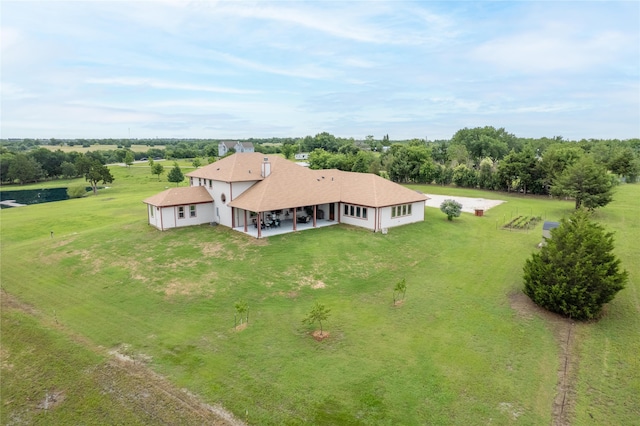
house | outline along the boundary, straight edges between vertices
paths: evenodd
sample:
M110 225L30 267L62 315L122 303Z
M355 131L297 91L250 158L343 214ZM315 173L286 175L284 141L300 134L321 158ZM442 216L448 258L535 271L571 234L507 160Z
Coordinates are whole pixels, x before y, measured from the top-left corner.
M255 152L253 144L250 142L228 141L223 141L218 143L218 155L221 157L227 154L232 149L237 153L251 153Z
M260 238L276 234L343 223L369 229L375 232L406 224L423 221L426 196L373 174L346 172L338 170L311 170L278 156L266 156L260 153L237 153L188 173L189 187L172 188L144 200L147 205L148 223L161 230L177 227L209 223L216 223Z

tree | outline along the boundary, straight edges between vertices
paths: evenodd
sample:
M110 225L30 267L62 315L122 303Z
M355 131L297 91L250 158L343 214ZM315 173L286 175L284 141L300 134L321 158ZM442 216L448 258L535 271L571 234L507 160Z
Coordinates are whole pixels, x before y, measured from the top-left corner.
M558 196L566 196L575 199L575 208L578 209L583 206L590 210L607 205L612 200L613 184L604 167L597 165L590 156L584 156L571 166L570 166L555 180L552 189L552 194Z
M107 166L102 164L97 160L91 160L88 170L84 173L85 179L91 184L93 191L94 195L97 195L97 184L101 182L105 184L114 182L114 178L111 174Z
M404 297L406 293L406 279L403 278L403 279L397 282L394 288L393 294L394 306L396 302L396 301L404 299ZM401 293L402 295L402 299L397 299L396 296L400 296Z
M160 175L164 173L164 168L162 164L158 163L154 163L151 167L151 174L154 175L158 175L158 182L160 179Z
M238 301L240 302L236 302L234 306L235 306L236 312L240 317L240 324L242 325L243 318L246 312L246 319L247 325L249 321L248 317L248 313L249 309L248 304L246 301ZM237 317L235 315L234 317L234 322Z
M281 152L285 157L287 159L291 159L294 155L297 150L298 146L293 144L283 143L281 147Z
M461 213L462 205L458 202L452 199L447 199L442 202L440 206L440 210L447 215L447 219L452 222L453 217L459 217Z
M453 182L458 186L463 187L474 188L477 184L477 176L475 170L469 168L464 164L460 164L453 169Z
M167 178L169 182L175 182L177 187L184 179L184 175L179 166L177 162L174 162L174 166L170 171Z
M66 161L64 161L61 165L62 176L65 178L72 178L76 176L77 176L77 172L76 167L73 163Z
M303 323L306 323L310 325L315 324L313 323L318 322L320 326L320 337L323 334L322 321L326 321L329 316L330 310L326 308L323 304L316 302L314 306L308 316L304 320L303 318Z
M38 180L44 175L40 164L34 158L28 157L24 154L17 154L10 163L7 174L9 180L13 181L18 180L21 185L27 182L34 182Z
M589 219L589 213L581 209L575 212L569 219L563 219L559 227L551 230L551 237L538 253L534 253L531 258L526 260L524 268L524 292L538 305L548 310L579 320L595 319L600 313L604 304L612 300L617 292L623 289L628 278L628 272L620 270L620 261L613 255L613 234L605 232L603 228Z
M123 161L128 168L133 164L135 158L133 153L131 151L127 150Z
M192 164L196 169L200 167L202 164L201 159L197 157L192 160Z

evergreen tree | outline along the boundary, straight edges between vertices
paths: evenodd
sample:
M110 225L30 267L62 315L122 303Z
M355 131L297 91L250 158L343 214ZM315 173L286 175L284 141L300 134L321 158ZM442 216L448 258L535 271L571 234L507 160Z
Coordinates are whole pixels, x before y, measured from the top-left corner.
M593 319L599 315L604 304L612 300L617 292L623 289L628 277L628 272L620 270L620 262L613 254L613 234L605 232L603 228L590 220L588 212L579 209L568 219L563 219L560 226L551 232L551 237L538 253L534 253L531 259L526 260L524 268L524 292L537 304L546 309L577 320Z
M175 182L177 187L184 179L184 175L176 161L175 163L174 161L174 166L170 171L167 178L169 182Z
M597 165L590 156L584 156L575 163L567 168L554 182L552 189L552 194L558 196L567 196L575 199L575 208L578 209L583 206L590 210L604 206L612 200L613 184L604 167Z

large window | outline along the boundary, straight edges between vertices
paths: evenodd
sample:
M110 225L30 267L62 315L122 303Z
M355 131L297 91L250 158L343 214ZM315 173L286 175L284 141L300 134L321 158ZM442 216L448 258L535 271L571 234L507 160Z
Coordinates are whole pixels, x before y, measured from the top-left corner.
M368 208L359 206L351 205L346 205L345 203L344 208L344 216L353 217L364 219L367 219L367 209Z
M391 209L391 216L392 218L404 216L408 216L412 214L412 204L407 204L403 205L393 206Z
M180 219L184 219L185 217L185 211L184 206L179 206L178 209L178 218Z
M189 205L190 213L190 217L192 218L196 217L196 207L195 205L191 205L190 207Z
M149 205L150 217L153 218L154 216L154 211L155 207L151 205Z

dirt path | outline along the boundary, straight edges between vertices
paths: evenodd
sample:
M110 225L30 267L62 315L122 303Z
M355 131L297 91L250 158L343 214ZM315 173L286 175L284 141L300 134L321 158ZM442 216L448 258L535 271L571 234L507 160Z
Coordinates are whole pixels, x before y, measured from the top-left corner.
M198 424L220 426L244 426L245 424L222 407L206 404L197 396L185 390L177 388L162 376L154 372L139 360L130 357L115 350L108 351L101 347L95 345L82 336L72 334L59 323L56 318L49 318L29 305L23 303L4 291L0 294L1 308L19 310L34 317L45 327L58 330L88 349L108 357L108 361L95 366L91 373L103 392L107 393L143 418L146 424Z
M574 322L561 316L545 310L534 304L523 292L519 291L509 295L511 307L521 316L525 318L531 318L535 315L545 318L549 323L559 347L559 358L557 376L556 395L552 404L552 426L568 426L572 424L573 411L575 403L575 388L578 365L578 359L575 347Z

